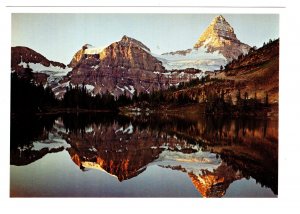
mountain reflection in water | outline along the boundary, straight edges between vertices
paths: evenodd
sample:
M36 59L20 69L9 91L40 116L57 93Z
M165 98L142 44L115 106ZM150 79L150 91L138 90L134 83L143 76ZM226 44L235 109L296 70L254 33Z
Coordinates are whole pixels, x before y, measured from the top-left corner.
M254 179L263 188L271 189L273 193L272 197L276 197L278 186L278 122L273 120L214 118L208 118L182 119L178 117L163 115L139 116L129 117L106 113L86 114L64 114L53 116L47 116L27 118L12 118L11 125L11 165L21 167L31 164L53 153L58 153L66 150L73 161L83 173L91 169L101 170L115 177L121 182L138 177L150 166L159 166L161 170L169 170L184 173L202 197L219 197L226 196L226 191L234 181L245 179ZM14 182L11 182L11 196L18 196L14 188ZM13 173L10 180L14 180ZM258 194L258 198L264 196ZM242 194L236 197L244 197ZM82 192L83 196L88 194Z

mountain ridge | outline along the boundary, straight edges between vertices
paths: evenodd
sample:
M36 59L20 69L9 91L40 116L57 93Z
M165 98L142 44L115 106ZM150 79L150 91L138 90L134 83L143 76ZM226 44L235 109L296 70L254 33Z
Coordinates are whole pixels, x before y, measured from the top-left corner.
M241 55L238 59L234 60L225 66L223 70L208 73L208 77L209 81L202 85L192 88L188 88L182 91L176 92L175 96L178 96L182 93L191 96L194 94L198 95L197 99L199 103L205 103L210 93L220 94L222 90L224 92L224 96L231 99L235 104L237 95L239 92L243 97L247 96L247 99L255 98L264 103L267 96L269 104L278 104L279 90L279 38L266 45L256 50L257 49L252 48L247 55ZM278 109L274 109L274 113L277 114Z
M12 72L25 71L28 66L34 74L37 83L48 84L58 98L62 98L68 85L86 85L89 92L95 95L108 92L117 97L124 94L131 97L136 93L150 93L157 90L164 90L181 82L187 82L193 79L199 78L200 79L206 75L205 71L213 71L218 70L229 62L234 61L243 56L250 50L250 46L240 42L237 38L233 29L223 16L220 15L214 18L212 22L200 36L194 47L186 50L171 52L160 55L153 54L150 49L146 45L134 38L129 37L125 35L118 41L114 42L103 48L98 48L86 43L74 55L68 66L61 63L48 60L47 58L29 48L23 47L12 47L12 55L11 68Z
M45 66L45 67L54 66L60 67L64 69L66 68L66 65L63 63L55 61L49 60L46 57L32 49L28 47L22 46L14 46L16 47L11 47L11 69L16 71L17 72L18 72L21 66L18 65L23 62L26 63L39 63Z

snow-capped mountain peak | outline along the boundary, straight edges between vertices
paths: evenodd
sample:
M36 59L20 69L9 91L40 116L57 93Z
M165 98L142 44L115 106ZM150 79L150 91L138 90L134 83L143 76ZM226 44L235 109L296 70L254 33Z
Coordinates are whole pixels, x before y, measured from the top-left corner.
M235 59L241 54L245 54L250 50L250 46L243 43L238 40L233 28L226 20L221 14L213 19L211 23L207 28L201 35L196 43L195 42L194 48L198 48L203 47L207 48L209 52L219 51L226 59L230 60Z
M226 20L221 14L213 19L211 23L207 28L202 34L192 49L183 50L166 53L161 56L163 64L167 70L175 69L192 68L199 69L205 71L209 71L218 70L222 64L223 66L233 59L236 59L240 54L245 54L250 50L250 46L240 42L237 38L233 28Z
M222 47L226 45L226 40L231 40L237 42L239 42L234 32L234 30L230 25L225 19L222 15L215 17L209 26L203 33L198 40L194 46L196 48L203 46L205 46Z

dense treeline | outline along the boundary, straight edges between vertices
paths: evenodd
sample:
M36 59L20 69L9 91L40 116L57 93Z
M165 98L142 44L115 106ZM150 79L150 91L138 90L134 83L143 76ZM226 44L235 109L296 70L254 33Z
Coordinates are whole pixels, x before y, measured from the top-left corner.
M270 47L275 47L274 44L279 43L279 39L275 39L275 40L270 39L267 43L265 42L264 42L262 47L258 48L255 46L251 47L248 53L239 55L237 59L234 59L224 66L225 67L221 66L220 68L221 72L223 70L226 72L231 69L234 69L238 67L248 66L248 63L242 63L247 59L253 61L252 65L253 64L260 64L264 63L264 57L259 57L259 55L264 55L270 54L269 52L275 53L274 52L274 50Z
M11 111L14 113L25 113L25 114L45 111L49 107L57 106L58 102L55 97L50 87L45 87L41 84L37 85L29 78L19 78L16 73L11 73Z
M150 93L141 92L138 96L135 91L135 93L132 98L131 104L138 103L146 103L152 106L157 106L163 104L177 105L181 105L194 103L197 101L187 94L183 92L178 94L173 92L179 92L182 90L202 84L207 81L208 78L204 78L198 79L198 78L190 80L189 82L181 82L177 85L176 86L174 85L163 91L159 90L160 91L153 91Z
M113 95L112 95L107 92L106 93L102 95L98 94L95 96L93 96L89 93L84 85L81 87L77 86L73 87L70 85L66 88L66 92L61 102L61 106L65 108L86 109L108 109L113 111L117 109L118 105L118 101L115 100Z
M176 87L172 87L165 91L153 91L150 93L142 92L138 95L136 90L132 96L125 93L116 98L107 91L107 92L101 95L92 96L86 89L85 85L81 86L75 86L69 85L66 90L66 92L62 101L62 107L66 108L85 109L106 109L114 111L117 111L119 106L120 107L128 105L145 103L151 106L155 106L160 105L166 103L170 104L179 105L185 104L194 103L195 101L185 94L181 93L177 96L170 96L170 93L176 91L199 84L201 80L193 80L188 83L181 83Z
M107 91L106 93L102 94L93 95L89 93L85 86L72 86L71 84L66 88L66 92L64 96L61 100L56 99L52 91L49 87L45 87L41 84L37 85L31 80L27 78L19 78L14 72L11 76L12 91L11 92L11 109L12 113L32 113L52 111L54 108L59 109L72 109L76 111L83 110L101 110L118 111L119 107L133 105L143 107L158 107L162 105L183 105L200 102L191 94L189 94L185 91L183 89L195 86L210 80L203 79L196 79L186 83L181 83L176 87L171 87L167 90L163 91L153 91L150 93L143 92L139 94L135 91L131 97L125 93L116 98ZM206 114L255 114L258 112L263 112L268 106L268 93L262 103L255 97L249 99L247 91L242 97L239 90L236 96L236 103L234 104L230 95L226 95L222 89L220 92L210 91L205 94L206 98L203 102Z
M266 110L269 106L268 98L268 94L266 92L265 98L261 101L257 99L256 94L255 94L253 98L249 97L247 92L246 91L242 97L241 93L239 89L236 95L236 104L234 104L231 95L229 95L225 96L224 90L220 90L222 91L218 93L214 92L209 93L205 102L205 113L208 114L213 114L236 115L262 115L266 114Z
M150 94L142 92L139 96L134 96L131 102L131 104L138 103L145 103L155 107L156 106L164 104L176 105L180 105L192 103L195 103L195 99L194 101L191 97L184 93L181 93L177 96L172 95L171 97L168 91L154 91Z

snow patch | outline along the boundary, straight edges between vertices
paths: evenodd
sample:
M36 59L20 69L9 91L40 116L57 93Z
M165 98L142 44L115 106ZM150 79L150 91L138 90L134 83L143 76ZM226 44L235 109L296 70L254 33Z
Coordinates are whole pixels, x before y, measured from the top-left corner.
M123 126L115 131L115 134L119 132L120 132L124 134L128 133L126 134L132 134L133 132L133 126L130 122L129 126L124 129Z
M211 42L212 38L211 37L206 40L205 41L203 44L203 46L205 46Z
M49 67L42 65L44 64L38 63L30 63L32 62L27 63L22 61L19 63L19 66L21 66L24 68L28 67L27 66L28 64L29 68L31 68L33 73L37 73L37 72L41 73L45 73L49 75L51 74L57 76L64 76L73 69L68 67L64 68L63 68L59 66L53 66L51 63Z
M222 162L219 158L218 160L215 154L208 152L199 151L195 153L187 154L177 151L164 150L159 156L159 158L154 161L151 165L153 164L165 167L180 166L186 170L189 174L191 172L197 175L201 175L203 169L208 169L206 170L212 171L218 168Z
M125 89L120 87L117 85L117 87L116 85L117 89L121 90L123 93Z
M88 92L92 92L94 90L95 86L87 84L88 85L85 85L86 88Z
M122 132L123 132L123 127L120 128L115 131L115 133Z
M134 94L135 90L135 88L131 85L129 85L129 88L131 89L128 89L131 94Z
M34 141L33 143L33 147L30 149L33 150L40 151L41 149L48 148L49 150L51 149L64 147L64 149L72 147L63 139L57 138L53 138L55 139L40 141Z
M207 52L207 48L203 47L191 49L193 50L192 51L184 55L180 54L167 54L161 55L151 54L156 58L161 61L166 70L170 70L181 69L192 68L199 69L203 71L211 71L219 69L221 65L225 66L227 62L227 60L219 51L215 51L211 53Z
M93 127L91 126L87 127L86 126L85 131L86 133L90 133L93 132Z
M132 134L133 132L133 127L131 123L130 124L123 132L123 133Z
M96 152L97 152L97 150L93 145L90 149L89 147L89 151Z
M106 47L88 47L88 48L84 50L84 54L92 55L96 54L100 54Z
M91 68L93 68L95 70L99 68L99 65L94 65L96 66L91 66Z

